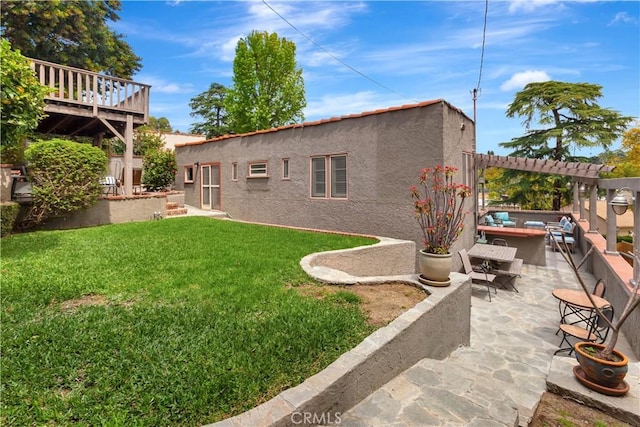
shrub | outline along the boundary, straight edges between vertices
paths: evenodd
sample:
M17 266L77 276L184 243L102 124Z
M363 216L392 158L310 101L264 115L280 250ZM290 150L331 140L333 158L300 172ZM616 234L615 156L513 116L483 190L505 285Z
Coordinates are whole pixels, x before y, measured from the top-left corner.
M33 197L32 205L20 225L21 228L29 228L43 222L49 218L64 217L77 210L85 209L96 203L103 190L100 180L105 174L107 169L107 157L100 149L87 144L83 144L61 139L53 139L46 141L41 141L31 144L25 151L25 157L28 163L29 172L33 187L32 191Z
M20 207L19 203L11 202L7 202L0 204L0 237L10 234L14 227L15 221L18 215Z
M11 48L11 44L5 39L0 39L0 100L2 98L0 116L0 129L2 134L1 145L1 152L4 163L17 163L22 161L23 144L27 134L37 127L40 119L44 116L44 97L49 89L41 85L29 65L29 60L18 51Z
M177 163L175 153L170 150L159 150L157 151L148 151L143 158L143 170L142 185L150 191L159 191L163 190L175 181L177 169Z
M618 243L621 242L633 243L633 236L629 235L625 235L627 236L617 236L617 241Z

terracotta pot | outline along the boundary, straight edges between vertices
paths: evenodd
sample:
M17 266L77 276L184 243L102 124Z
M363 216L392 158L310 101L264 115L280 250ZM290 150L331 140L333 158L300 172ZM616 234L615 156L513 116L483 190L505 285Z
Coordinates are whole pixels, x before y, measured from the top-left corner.
M606 346L602 344L598 344L589 342L580 342L575 344L575 350L576 358L584 374L591 382L606 388L612 389L616 389L620 388L628 369L628 358L622 353L614 349L613 354L618 357L621 361L614 362L597 358L585 351L584 347L592 347L602 351Z
M419 265L421 273L421 279L427 284L434 286L446 286L450 285L451 281L449 277L452 267L452 254L436 254L428 253L423 250L419 250Z

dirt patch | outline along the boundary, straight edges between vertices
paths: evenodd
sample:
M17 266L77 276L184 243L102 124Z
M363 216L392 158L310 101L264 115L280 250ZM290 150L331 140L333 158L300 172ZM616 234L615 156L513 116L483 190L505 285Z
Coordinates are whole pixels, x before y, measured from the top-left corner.
M132 306L135 302L134 300L129 300L118 302L110 301L103 295L98 295L92 294L90 295L85 295L79 298L64 301L59 303L54 302L50 305L57 305L62 312L69 313L75 313L79 308L95 306L107 306L105 305L113 306L128 307Z
M297 290L305 295L321 298L347 291L361 297L360 306L367 315L368 322L376 326L384 326L427 297L425 291L409 284L391 282L372 285L359 284L346 286L338 285L320 285L312 284L296 286Z
M102 306L107 305L107 301L105 295L86 295L79 298L74 299L61 302L59 306L62 311L68 312L72 312L76 310L81 307L88 306Z
M529 427L598 427L602 426L613 427L631 427L630 425L613 417L601 411L562 397L556 394L547 392L543 394Z

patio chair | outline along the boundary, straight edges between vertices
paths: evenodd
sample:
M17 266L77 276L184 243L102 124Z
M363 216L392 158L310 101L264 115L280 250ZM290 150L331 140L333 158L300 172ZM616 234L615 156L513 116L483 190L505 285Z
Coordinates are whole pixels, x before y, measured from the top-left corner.
M485 225L492 226L497 226L497 225L492 215L487 214L484 218Z
M564 224L560 230L550 230L550 243L551 241L553 251L560 250L564 249L564 243L573 254L575 250L574 246L575 244L575 239L573 235L576 225L577 224L568 220Z
M105 176L101 181L102 186L103 184L104 195L108 195L110 194L117 195L117 181L115 177L113 176Z
M574 352L574 346L569 342L569 338L573 338L579 341L587 341L601 344L605 342L609 332L610 326L604 319L599 316L594 316L589 324L585 328L572 324L561 324L560 329L563 334L562 340L559 345L560 348L554 352L554 355L560 352L567 351L569 356ZM608 306L601 310L604 317L611 322L614 316L614 310L613 306ZM568 347L561 347L565 341Z
M506 240L501 238L494 238L492 241L492 245L503 246L508 247L508 244Z
M575 316L574 319L578 319L568 324L574 325L586 321L583 319L588 319L592 317L593 313L593 309L589 309L581 307L567 303L560 302L561 305L564 304L561 314L561 319L565 319L569 316ZM604 298L606 290L606 282L602 279L598 279L591 293L594 296ZM556 334L561 330L559 328Z
M473 282L486 284L489 298L489 302L491 302L490 285L496 280L496 275L488 273L487 269L482 267L482 265L472 265L469 257L465 249L461 249L458 253L462 261L465 273L470 276ZM494 293L498 294L497 291L494 287Z
M495 213L496 223L501 224L505 227L516 227L516 224L517 225L515 221L510 220L508 212L497 212Z
M140 169L133 169L132 172L132 190L134 194L142 193L142 184L141 180L142 176L142 170Z

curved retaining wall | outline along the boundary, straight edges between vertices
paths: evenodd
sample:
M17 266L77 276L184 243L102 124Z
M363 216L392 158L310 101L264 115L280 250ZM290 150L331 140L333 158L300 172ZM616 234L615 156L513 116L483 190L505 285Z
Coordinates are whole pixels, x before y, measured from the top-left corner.
M271 426L275 427L286 426L329 424L338 419L342 413L354 406L374 391L423 358L445 359L456 347L470 344L470 314L471 282L468 276L458 273L451 273L452 285L445 288L426 288L430 296L386 326L377 330L356 347L341 356L326 368L297 386L286 390L267 402L237 416L209 425L218 427ZM399 273L408 267L398 256L410 247L395 239L380 238L380 244L358 248L310 255L302 260L301 264L310 275L320 281L345 284L402 281L419 285L416 275ZM373 271L378 273L391 272L391 274L365 277L354 274ZM413 272L415 242L405 242L414 246L408 257ZM349 271L337 270L336 265ZM389 251L389 255L385 257L385 249ZM403 266L394 265L396 260Z

